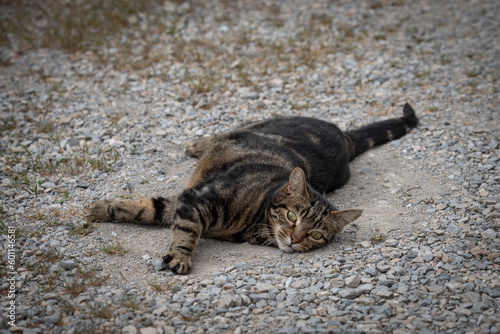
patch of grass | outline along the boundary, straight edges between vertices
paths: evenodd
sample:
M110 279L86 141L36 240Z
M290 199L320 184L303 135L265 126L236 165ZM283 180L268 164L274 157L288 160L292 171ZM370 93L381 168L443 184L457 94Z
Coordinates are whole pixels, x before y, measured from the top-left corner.
M118 150L113 147L106 147L90 148L88 142L84 141L74 152L72 149L63 150L60 146L60 142L57 140L63 158L59 160L53 160L41 154L34 154L24 147L20 150L10 150L4 155L7 167L5 171L12 181L11 187L22 189L36 196L41 192L40 185L43 177L56 176L59 178L69 175L80 175L91 169L97 169L103 172L109 172L113 170L112 165L118 161L120 154ZM16 171L15 166L21 165L25 168L22 172ZM33 176L36 173L37 177Z
M78 310L78 308L75 301L75 303L74 303L68 300L62 299L64 298L59 298L62 304L62 309L65 313L70 314L71 314Z
M420 202L426 204L432 204L436 201L431 197L422 199L421 200Z
M6 117L1 117L0 120L0 132L2 132L12 130L16 128L17 126L17 122L14 116L10 116Z
M44 119L38 122L36 122L36 126L38 133L51 133L53 132L55 128L55 124L53 121Z
M475 78L477 77L482 73L478 70L471 70L466 73L466 76L470 78Z
M122 244L118 241L113 241L101 247L100 250L110 255L121 255L130 252L130 250L125 249Z
M214 87L216 82L216 78L214 73L210 71L205 71L204 74L197 76L190 76L189 80L191 84L191 86L195 94L203 94L211 92Z
M133 25L134 21L130 19L133 14L149 11L164 3L160 0L146 1L97 0L81 1L67 1L49 0L41 2L37 1L27 1L7 0L0 3L0 34L0 44L4 45L10 42L9 36L13 36L23 49L38 48L57 48L66 50L70 52L90 50L106 43L107 37L115 34L123 28Z
M307 103L301 104L295 104L291 102L291 109L294 110L305 110L310 108L311 106L311 105Z
M78 267L76 277L77 277L85 281L88 285L93 286L100 286L104 284L110 277L109 275L98 275L98 271L97 267L93 267L88 269L84 268Z
M172 283L169 284L165 283L157 282L147 281L148 284L152 289L153 290L157 292L164 292L169 290L176 284Z
M137 301L137 296L135 295L128 294L124 293L122 297L120 302L123 306L136 310L139 308L139 301Z
M371 239L372 244L375 244L384 242L387 238L387 236L383 234L379 234L379 235L372 238Z
M33 272L34 274L34 276L41 275L46 275L49 273L50 269L50 264L46 262L38 262L35 264L31 265L27 265L27 268L28 270Z
M63 213L59 208L52 208L47 210L40 209L36 209L29 213L23 216L27 219L33 222L43 221L45 227L57 227L66 224L64 220L67 216L72 214L73 210L69 214Z
M106 302L96 301L98 302L90 303L88 305L89 314L90 314L96 317L104 319L109 319L113 316L112 303L110 302Z
M59 250L54 247L49 247L47 250L43 251L41 255L39 256L40 260L44 262L45 263L49 263L54 264L62 260L63 256L63 255L60 250Z
M65 291L75 297L82 293L86 291L86 281L83 279L72 278L74 279L66 278L64 278L65 282L63 288Z
M5 224L3 220L0 220L0 234L2 235L6 235L10 234L9 231L9 226L6 224ZM15 230L14 235L16 240L18 240L22 235L26 233L26 231L24 228L16 227ZM4 207L0 207L2 216L6 214L3 208Z
M84 221L73 225L69 225L74 228L71 230L71 234L76 235L86 236L93 232L93 231L96 227L93 222Z

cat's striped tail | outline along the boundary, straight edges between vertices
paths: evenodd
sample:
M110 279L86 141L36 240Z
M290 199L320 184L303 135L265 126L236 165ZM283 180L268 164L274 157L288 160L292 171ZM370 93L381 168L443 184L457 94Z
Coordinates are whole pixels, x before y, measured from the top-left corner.
M351 155L350 160L353 160L357 156L368 150L385 143L403 136L408 133L410 128L415 128L418 124L418 119L413 108L407 103L403 106L403 117L374 123L367 125L355 130L344 132L351 148Z

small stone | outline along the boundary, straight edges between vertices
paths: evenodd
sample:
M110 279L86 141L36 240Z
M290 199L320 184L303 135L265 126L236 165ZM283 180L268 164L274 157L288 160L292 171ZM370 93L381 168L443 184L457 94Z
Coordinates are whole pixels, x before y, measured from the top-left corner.
M398 288L396 290L397 293L402 294L403 294L409 291L409 286L403 283L401 284L399 284Z
M453 312L459 314L459 315L470 316L472 313L469 309L457 307L457 308L454 309Z
M385 273L390 270L390 266L386 264L382 263L378 263L376 267L377 270L383 273Z
M77 263L73 260L64 260L59 263L62 268L66 270L71 270L77 267Z
M367 306L374 305L375 301L373 298L361 297L359 297L354 300L358 304Z
M484 239L495 239L496 237L496 232L492 229L488 229L481 233L481 237Z
M42 187L47 189L48 188L53 188L57 185L55 183L51 182L45 182L41 184Z
M412 249L408 251L407 256L409 259L413 259L417 257L418 255L418 250Z
M481 188L478 193L480 193L478 194L482 197L488 197L489 195L489 191L485 189Z
M153 266L157 271L161 271L169 268L168 267L164 262L163 259L158 259L156 260L152 260L151 263Z
M451 223L453 224L449 224L446 229L446 232L452 235L454 235L458 234L461 230L459 226L458 225Z
M309 286L310 285L310 281L306 280L297 280L292 283L291 282L291 287L297 289L303 289Z
M480 302L481 300L481 296L479 293L470 291L469 292L465 292L462 296L461 300L464 302L472 302L470 303L476 302Z
M377 296L388 299L393 297L393 292L389 290L380 290L375 293L376 297Z
M364 248L370 248L372 246L372 242L370 241L364 241L360 242L360 245Z
M255 92L247 92L249 93L244 93L242 94L242 98L251 99L258 99L259 97L259 93Z
M242 305L242 298L238 295L230 295L226 293L222 293L220 297L217 306L223 308L237 307Z
M240 271L247 271L252 269L252 265L248 264L250 263L244 262L242 262L235 265L235 267Z
M499 256L500 258L500 253L491 253L487 256L487 260L490 261L495 261Z
M87 182L83 181L79 181L81 180L77 181L76 186L80 188L86 189L90 186L89 185Z
M441 285L431 285L426 288L429 290L429 291L438 295L440 295L446 291L446 287L445 287Z
M363 293L361 290L357 289L343 289L339 291L339 296L342 298L350 299L354 299L358 297Z
M471 254L477 256L488 256L489 254L489 252L485 250L480 247L475 247L470 250L470 252Z
M140 330L140 334L159 334L158 328L157 330L155 327L144 327L146 328L141 328Z
M156 315L160 315L165 312L169 309L169 307L167 303L163 304L152 312L152 313Z
M273 286L266 284L257 284L252 288L258 293L265 293L267 292L271 289L273 289Z
M138 334L138 331L136 327L132 325L129 325L122 328L122 333L125 334Z
M447 208L447 205L443 203L440 203L436 205L436 209L440 211L441 211Z
M461 283L453 281L445 283L445 286L452 291L462 290L463 289L463 285Z
M351 277L347 277L344 281L345 281L345 285L350 288L354 288L358 287L361 281L361 278L358 276L349 276Z
M377 274L377 268L374 266L369 267L366 271L366 273L372 276L378 275Z

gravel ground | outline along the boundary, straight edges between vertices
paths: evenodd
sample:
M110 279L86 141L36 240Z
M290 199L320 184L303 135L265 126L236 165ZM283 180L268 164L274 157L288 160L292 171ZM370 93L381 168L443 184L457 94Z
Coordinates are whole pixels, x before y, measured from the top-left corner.
M496 1L298 1L170 2L148 14L140 13L129 16L129 25L98 48L69 53L47 48L22 51L15 43L1 47L0 88L0 189L3 247L1 277L3 315L0 333L355 333L498 333L500 329L500 190L499 157L500 2ZM170 231L129 224L86 224L79 214L93 200L105 198L131 198L180 192L197 162L184 156L185 145L195 138L226 131L244 122L282 115L307 115L331 121L346 129L400 115L403 103L410 101L421 119L421 125L405 137L364 154L352 163L352 181L328 199L342 207L362 207L364 216L343 231L329 247L304 254L286 254L275 248L202 240L196 253L194 274L180 277L154 268L168 246Z

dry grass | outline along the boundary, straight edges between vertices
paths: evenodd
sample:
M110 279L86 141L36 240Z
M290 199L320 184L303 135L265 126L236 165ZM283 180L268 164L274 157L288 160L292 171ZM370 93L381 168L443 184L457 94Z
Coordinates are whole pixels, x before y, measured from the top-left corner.
M113 0L105 1L92 0L75 2L56 0L41 2L6 0L0 6L4 18L0 25L0 44L17 44L20 51L40 47L64 49L68 52L82 52L106 65L112 64L116 69L138 73L142 77L153 77L165 80L180 80L192 95L208 95L215 93L237 92L238 87L250 87L257 92L264 90L270 77L279 77L285 80L294 74L298 67L305 66L309 71L329 64L328 55L340 51L354 51L358 42L369 34L362 28L350 25L346 22L336 22L330 14L318 12L298 23L300 33L293 37L272 40L245 28L232 29L222 34L215 33L207 39L203 31L206 11L220 10L216 20L217 25L238 26L239 16L245 13L259 11L269 24L283 31L287 31L287 15L277 3L251 3L222 1L217 5L196 0L190 1L169 1L169 6L158 0L146 2ZM183 36L186 27L193 22L202 29L201 34L188 39ZM304 91L291 84L292 93L297 96L304 96ZM51 132L51 124L40 124L40 131ZM16 126L10 120L4 120L3 127ZM241 61L239 66L229 66L236 60Z
M131 16L137 13L147 12L163 2L158 0L147 1L95 0L86 1L82 0L73 1L61 0L36 1L26 0L5 0L0 3L1 18L0 23L0 44L19 43L22 49L51 47L63 49L71 52L88 50L91 48L105 43L107 37L112 35L131 24Z

